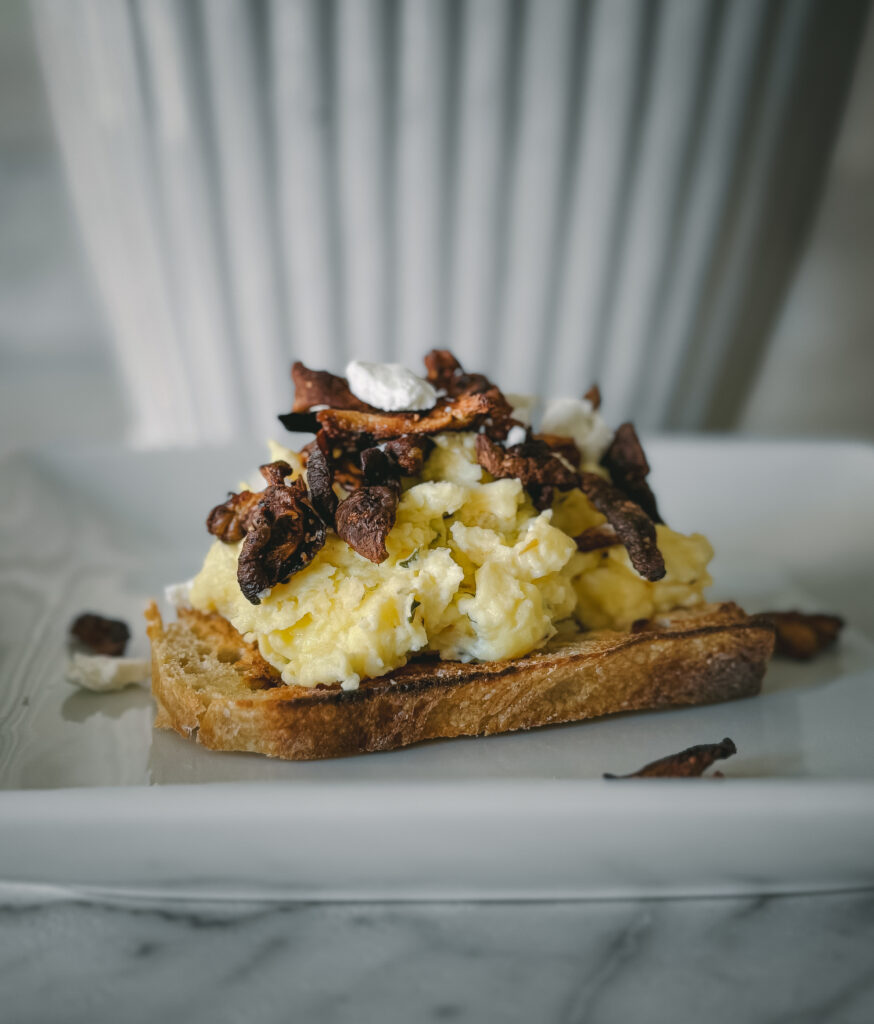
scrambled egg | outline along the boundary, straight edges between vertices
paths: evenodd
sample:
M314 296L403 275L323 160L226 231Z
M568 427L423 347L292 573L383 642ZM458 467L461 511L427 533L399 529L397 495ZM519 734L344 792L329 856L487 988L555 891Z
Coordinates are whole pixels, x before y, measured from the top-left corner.
M655 583L642 578L632 566L625 547L621 545L589 552L574 552L565 570L572 580L576 601L573 617L583 628L627 630L636 621L673 609L690 607L703 602L703 590L713 582L706 568L713 555L713 549L706 537L700 534L683 535L662 524L656 524L657 544L665 560L666 575ZM554 524L574 537L585 529L606 523L605 517L594 509L581 491L576 489L557 496L554 503Z
M664 579L653 584L636 575L622 546L586 553L578 552L572 536L605 521L579 489L556 496L553 508L537 513L518 479L493 480L475 461L475 434L439 434L420 480L406 487L399 503L396 522L386 542L389 557L378 566L358 554L332 533L309 566L270 592L259 605L251 605L241 593L235 576L240 544L214 543L191 589L193 607L222 614L280 671L284 682L307 686L340 681L346 689L355 688L362 678L378 676L404 664L417 651L430 650L449 660L495 660L523 656L555 635L559 623L576 620L583 627L627 629L634 620L665 610L699 603L710 580L705 569L713 550L701 535L684 536L658 525L658 541L668 569ZM272 442L271 458L288 460L297 475L302 467L298 455Z

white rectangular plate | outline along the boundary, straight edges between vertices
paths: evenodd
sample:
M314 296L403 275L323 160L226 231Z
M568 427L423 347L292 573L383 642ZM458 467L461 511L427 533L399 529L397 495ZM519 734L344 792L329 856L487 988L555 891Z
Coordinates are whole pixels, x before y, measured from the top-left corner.
M839 646L810 665L774 661L759 698L704 708L629 715L511 735L437 742L394 752L322 762L283 763L252 755L212 753L173 734L152 732L152 700L140 687L105 696L80 692L64 680L66 631L75 614L88 609L129 620L135 633L131 654L147 654L141 614L148 598L196 572L209 541L202 524L207 510L264 458L258 443L227 450L138 453L120 449L20 453L0 465L0 881L120 891L339 898L528 898L800 891L874 884L874 544L870 531L874 494L874 448L858 444L659 439L648 443L653 483L666 519L679 530L707 532L715 546L713 599L734 598L752 612L780 607L841 613L849 623ZM725 780L608 781L602 772L626 773L655 758L728 735L740 752L724 766Z

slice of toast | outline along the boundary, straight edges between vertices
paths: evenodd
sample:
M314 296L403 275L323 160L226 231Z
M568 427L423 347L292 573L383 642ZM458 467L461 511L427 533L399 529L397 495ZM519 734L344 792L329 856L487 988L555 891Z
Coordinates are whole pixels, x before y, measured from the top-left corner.
M181 610L178 621L165 627L154 602L145 614L152 646L152 690L158 705L157 727L171 728L211 749L249 751L286 759L315 759L391 749L429 739L500 733L630 711L719 702L757 694L775 641L771 624L748 617L736 604L709 604L660 616L629 633L606 631L580 633L517 660L483 663L461 663L422 658L379 678L363 681L357 690L343 691L339 686L310 688L283 685L278 675L223 617Z

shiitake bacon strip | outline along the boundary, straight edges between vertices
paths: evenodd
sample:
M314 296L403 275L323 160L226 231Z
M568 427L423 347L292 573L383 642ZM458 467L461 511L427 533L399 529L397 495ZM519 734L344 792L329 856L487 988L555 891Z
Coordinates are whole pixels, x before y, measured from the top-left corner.
M298 360L292 365L291 374L295 390L292 413L307 413L315 406L363 411L375 411L373 407L362 401L353 394L346 378L326 371L311 370Z
M546 508L551 502L554 489L569 490L579 486L579 475L573 467L542 440L532 440L507 448L495 443L485 435L477 435L476 446L477 462L497 479L516 478L520 480L537 508Z
M640 506L655 523L663 522L658 510L656 499L647 481L650 468L638 436L632 423L626 421L616 430L612 442L601 460L602 464L608 471L615 486L631 500Z
M238 560L237 577L241 591L250 603L258 605L265 594L275 586L288 581L292 575L308 565L325 543L326 535L325 525L308 500L307 487L303 479L299 477L290 484L272 484L260 493L258 502L251 516Z
M385 541L395 522L399 498L399 488L395 486L378 486L362 486L338 505L335 520L335 528L338 536L357 552L374 563L380 563L388 557Z
M772 611L763 613L754 618L770 622L775 628L776 637L774 653L797 660L810 660L835 643L845 623L842 618L829 614L809 614L796 611Z
M647 764L637 771L627 775L604 774L605 779L700 777L715 761L725 759L735 754L738 750L731 738L725 738L721 743L697 745Z
M329 442L320 431L315 440L309 447L306 465L307 481L312 504L326 525L333 526L338 502L338 498L333 489L334 471Z
M475 428L489 421L496 431L500 431L504 422L509 418L512 410L500 392L495 389L487 392L465 394L454 399L441 401L432 409L425 412L363 412L346 409L325 409L316 414L319 423L330 439L366 435L376 441L390 440L405 435L430 435L446 431L457 431Z
M652 520L641 507L629 499L616 487L594 473L582 472L580 476L580 486L595 508L605 516L626 549L633 567L646 580L655 581L664 577L666 570L663 556L657 546L656 530Z

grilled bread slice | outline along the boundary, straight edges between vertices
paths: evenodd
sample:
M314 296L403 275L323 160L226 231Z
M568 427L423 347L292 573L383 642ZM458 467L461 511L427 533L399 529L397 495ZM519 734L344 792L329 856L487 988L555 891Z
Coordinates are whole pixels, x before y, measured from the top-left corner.
M629 633L606 631L579 633L519 659L485 663L461 663L422 658L379 678L363 681L357 690L343 691L339 686L310 688L283 685L278 675L223 617L182 609L176 622L165 627L154 602L146 613L152 648L152 689L159 708L155 726L173 729L211 749L255 752L284 759L316 759L392 749L425 740L506 732L630 711L719 702L757 694L775 641L771 624L747 617L736 604L708 604L659 616Z

